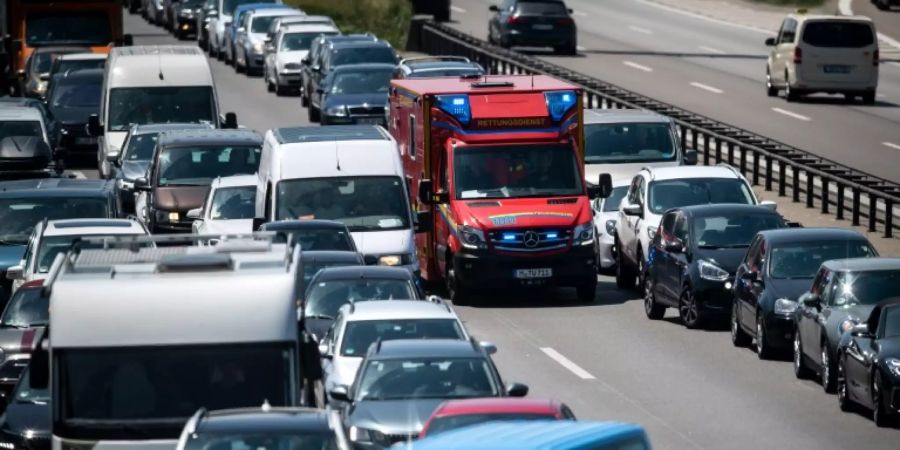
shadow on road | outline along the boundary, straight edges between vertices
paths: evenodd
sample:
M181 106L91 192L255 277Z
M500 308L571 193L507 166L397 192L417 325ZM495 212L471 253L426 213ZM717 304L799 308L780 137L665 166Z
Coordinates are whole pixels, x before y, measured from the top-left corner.
M467 306L479 308L589 308L624 304L630 301L640 301L639 294L635 291L617 289L614 281L607 281L601 280L598 284L594 300L590 303L579 303L574 288L509 288L488 290L472 295L470 299L460 306ZM432 294L447 298L447 291L442 288L436 288L428 291Z
M600 49L587 49L580 52L587 54L614 55L643 56L672 57L679 58L692 57L718 59L742 59L763 60L767 59L767 55L743 54L724 54L716 53L682 52L637 51L606 50Z
M857 106L865 107L888 108L896 108L900 107L898 104L876 99L875 104L866 105L857 100L849 101L840 95L817 94L815 95L802 98L796 103L816 105L834 105Z

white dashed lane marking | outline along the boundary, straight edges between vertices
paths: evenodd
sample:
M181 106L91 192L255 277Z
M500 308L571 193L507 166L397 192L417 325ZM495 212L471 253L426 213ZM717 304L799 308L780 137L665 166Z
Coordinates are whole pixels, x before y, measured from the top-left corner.
M453 12L461 13L463 14L467 12L467 10L457 6L453 5L450 6L452 7L450 7Z
M628 25L628 29L635 32L649 35L653 34L653 31L648 29L633 25L629 26Z
M886 147L892 148L898 150L900 150L900 144L896 144L891 142L883 142L883 145L888 146Z
M697 82L691 82L690 85L697 88L713 93L718 94L722 94L724 91L718 88Z
M539 349L546 354L546 355L583 380L592 380L596 378L584 369L579 366L552 348L548 347L543 347Z
M623 64L629 67L646 72L653 72L653 69L649 67L630 61L623 61Z
M797 119L803 121L811 121L811 118L800 114L777 107L773 107L772 110L777 113Z

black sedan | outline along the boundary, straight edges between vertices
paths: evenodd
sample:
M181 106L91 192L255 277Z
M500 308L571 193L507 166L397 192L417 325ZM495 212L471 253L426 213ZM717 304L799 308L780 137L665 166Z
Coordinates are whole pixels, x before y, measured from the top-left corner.
M825 392L832 392L836 389L837 372L835 355L841 336L866 319L878 303L898 295L900 283L900 258L858 258L827 261L822 264L809 291L801 296L794 317L796 323L793 358L795 375L799 378L806 378L814 368L818 373Z
M48 389L33 389L29 383L28 369L26 368L19 380L8 402L0 424L0 441L10 446L4 448L47 450L51 449L51 428L50 393Z
M312 279L320 270L327 267L346 266L363 266L365 263L362 254L354 251L303 251L301 257L304 280L304 286L309 286Z
M746 256L737 271L734 286L734 298L731 317L731 335L734 346L746 346L753 337L758 357L765 359L779 351L789 349L793 341L794 322L793 317L798 297L808 290L818 269L824 261L833 259L877 256L876 252L866 237L856 231L834 228L792 228L760 232L754 239Z
M285 220L265 223L258 227L260 231L280 232L292 239L294 243L299 243L303 251L342 251L357 252L357 248L350 232L346 225L338 221L307 219L309 220Z
M661 319L667 307L677 307L683 324L690 329L700 327L706 318L714 314L723 315L731 309L731 290L735 272L754 236L761 230L784 228L786 224L782 217L774 211L760 206L719 204L693 206L673 209L666 212L662 219L659 231L655 235L648 254L648 265L644 286L645 313L649 319Z
M577 30L575 22L571 15L572 11L560 0L504 0L500 6L492 5L489 10L495 13L489 20L488 41L505 48L515 46L542 47L552 47L556 53L573 55L577 53Z
M58 155L70 154L77 152L95 154L97 150L97 138L89 136L86 129L88 118L93 114L99 114L104 76L104 69L87 69L55 75L52 86L48 92L47 103L55 123L53 127L57 135L49 137Z
M52 64L55 57L59 55L77 53L85 53L90 52L90 49L85 47L62 47L51 46L47 47L38 47L29 57L26 63L26 68L20 71L18 75L20 79L21 92L26 96L37 98L44 98L48 84Z
M393 71L395 66L390 64L372 63L338 66L328 75L318 89L320 104L322 125L345 124L376 124L386 126L385 119L385 112L388 101L388 92Z
M873 410L873 418L877 426L882 427L896 424L900 415L900 295L877 305L864 323L858 325L843 335L837 351L837 387L839 406L844 411L849 411L858 405Z

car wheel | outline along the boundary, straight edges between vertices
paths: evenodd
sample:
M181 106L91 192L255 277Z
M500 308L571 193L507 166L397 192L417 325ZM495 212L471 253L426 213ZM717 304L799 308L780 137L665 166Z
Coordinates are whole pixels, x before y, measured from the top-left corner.
M703 318L698 304L692 290L688 287L683 292L679 300L679 315L684 325L689 329L698 329L702 324L702 320Z
M800 93L796 90L791 87L790 83L786 73L785 94L786 101L791 102L795 102L799 101L800 97Z
M309 100L308 96L306 94L306 90L304 89L301 93L301 105L304 107L310 107Z
M871 92L867 92L862 95L862 102L867 105L871 105L875 103L876 95L877 94L873 91Z
M872 376L871 388L873 409L873 420L876 426L881 427L886 427L893 426L895 422L894 418L889 413L885 405L885 400L882 395L880 376Z
M875 2L875 6L880 10L887 10L889 9L889 5L885 2L879 0Z
M646 274L645 259L642 250L638 247L637 255L638 263L636 277L637 288L642 291L645 280Z
M629 289L634 287L636 280L636 278L633 270L625 260L621 243L616 237L615 244L617 252L616 271L616 283L618 288L623 289Z
M820 371L821 383L823 388L826 393L832 393L835 391L836 379L836 369L832 360L831 350L829 350L827 340L823 339L821 357L822 362Z
M802 352L802 343L799 331L796 327L794 331L793 348L793 369L796 379L806 379L811 375L809 369L805 363Z
M448 296L454 305L466 305L470 299L467 293L457 277L456 272L452 264L452 255L448 255L445 277L446 288Z
M731 325L730 323L731 338L732 342L735 347L744 347L748 345L750 341L750 337L741 327L739 322L738 307L738 302L734 300L731 315Z
M277 84L274 83L267 79L266 78L265 82L267 89L268 92L275 92L277 96L278 94Z
M596 276L594 276L592 281L587 281L576 287L576 291L578 302L584 304L589 304L594 302L596 294L597 282Z
M648 276L644 284L644 310L648 319L653 320L658 320L663 318L665 314L666 308L665 306L657 303L655 297L654 291L655 285L653 278Z
M854 406L849 398L847 388L847 383L845 371L845 366L842 355L838 355L837 370L837 376L836 380L837 386L837 390L838 404L841 411L848 412L852 410Z
M319 122L321 118L320 110L313 105L311 103L308 108L308 118L310 122Z
M765 332L765 324L762 316L758 315L756 323L756 335L755 339L756 345L756 352L759 359L770 359L772 355L773 351L767 340Z
M766 79L766 88L768 97L773 97L777 96L778 92L778 88L772 84L771 75L767 68Z

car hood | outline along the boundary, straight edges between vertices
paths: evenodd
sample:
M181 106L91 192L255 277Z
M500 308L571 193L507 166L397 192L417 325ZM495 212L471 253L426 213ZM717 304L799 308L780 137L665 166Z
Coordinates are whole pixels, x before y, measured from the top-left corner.
M589 222L592 218L587 198L583 196L576 197L572 196L564 199L575 198L573 203L551 204L547 198L507 199L491 199L460 201L455 203L452 207L456 212L457 223L450 221L452 229L459 225L468 225L483 230L506 228L550 227L572 228L577 224ZM444 220L449 220L447 206L441 206L441 214Z
M305 330L313 335L316 341L319 342L326 333L334 321L330 319L314 318L307 318L303 318Z
M276 58L276 62L279 66L284 64L291 63L300 63L302 59L308 55L308 50L298 50L296 51L285 51L277 52L275 58Z
M58 107L50 109L53 117L60 123L64 125L75 125L86 124L90 115L99 113L99 106L94 107Z
M355 231L351 233L358 251L365 255L369 254L373 255L398 254L409 253L411 249L411 235L409 229L399 229L401 230L379 231Z
M18 264L23 257L26 249L26 244L20 245L0 245L0 270L4 271L11 266Z
M231 220L206 220L201 227L201 232L205 234L246 234L252 232L252 219L235 219Z
M34 434L34 437L45 437L49 438L51 431L51 416L49 404L23 403L13 402L6 408L2 429L10 434L21 435L28 431Z
M812 278L805 278L801 279L771 279L767 280L768 286L775 298L786 298L795 301L804 293L808 291L812 283Z
M209 186L179 186L175 187L158 187L155 189L154 202L154 207L162 210L185 212L191 209L198 208L203 204L209 190Z
M151 161L145 160L140 160L136 161L123 161L120 171L122 178L129 181L133 181L138 178L146 176Z
M599 175L605 173L610 173L612 180L631 179L644 167L671 167L680 165L676 160L671 162L655 162L610 164L606 163L602 164L585 164L585 178L589 183L596 184L599 182Z
M717 266L727 271L731 274L734 274L746 254L747 248L724 248L722 249L699 249L697 252L697 257L712 262Z
M31 353L36 342L41 337L44 327L35 327L33 328L18 329L14 328L4 328L0 329L0 348L8 355L18 353Z
M348 425L377 430L385 434L404 434L417 435L433 412L445 399L413 399L409 400L373 401L362 401L353 406L348 417Z
M18 159L19 158L33 158L44 157L49 159L50 155L50 149L41 137L31 136L11 136L0 139L0 158Z
M360 106L364 105L372 107L384 107L388 102L388 93L366 93L364 94L326 94L324 102L325 108L337 106Z

